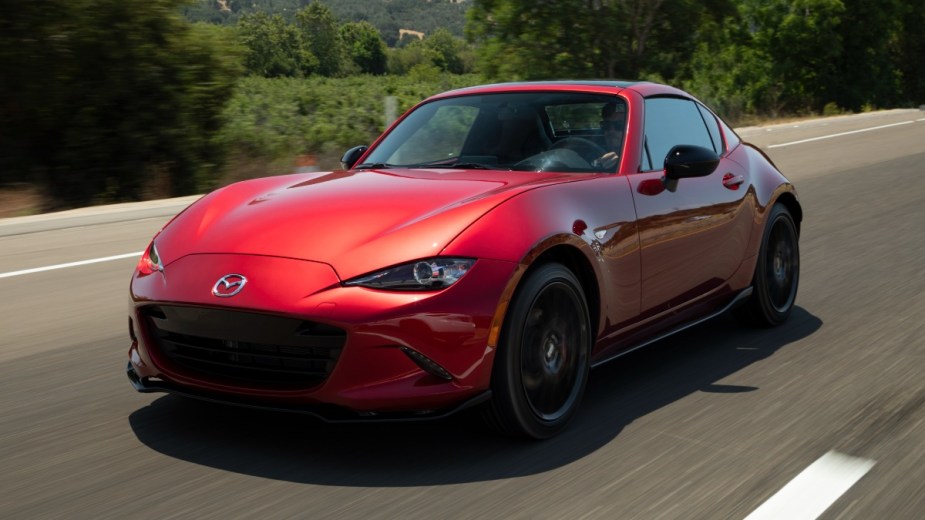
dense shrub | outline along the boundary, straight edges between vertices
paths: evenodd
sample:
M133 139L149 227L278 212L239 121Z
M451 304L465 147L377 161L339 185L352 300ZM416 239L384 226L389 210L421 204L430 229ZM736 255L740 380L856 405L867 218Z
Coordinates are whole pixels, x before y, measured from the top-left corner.
M308 154L321 156L324 160L320 166L327 168L334 167L341 153L353 145L370 144L385 128L385 97L396 96L399 115L421 100L435 93L479 83L475 75L453 75L437 73L426 81L399 76L377 76L367 75L338 78L313 77L308 79L251 77L241 80L224 113L224 126L218 137L232 154L251 158L260 157L269 161L294 159L298 155Z

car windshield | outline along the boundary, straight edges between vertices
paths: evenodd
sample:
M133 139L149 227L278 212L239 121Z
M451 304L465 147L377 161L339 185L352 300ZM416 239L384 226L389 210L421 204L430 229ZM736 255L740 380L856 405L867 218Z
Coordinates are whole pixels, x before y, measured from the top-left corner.
M615 171L616 158L622 150L625 121L625 102L617 96L563 92L520 92L468 95L436 100L420 106L399 123L370 154L359 168L374 166L519 170L530 171L585 172Z

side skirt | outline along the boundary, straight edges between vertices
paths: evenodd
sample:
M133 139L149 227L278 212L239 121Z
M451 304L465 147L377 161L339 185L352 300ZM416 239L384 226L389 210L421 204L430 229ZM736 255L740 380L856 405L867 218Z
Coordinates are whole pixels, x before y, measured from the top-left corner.
M594 362L590 367L595 368L637 350L652 344L687 329L716 317L731 309L741 305L753 292L753 287L748 287L743 290L728 304L724 307L713 313L683 324L667 332L653 338L646 340L627 349L621 351L610 357Z

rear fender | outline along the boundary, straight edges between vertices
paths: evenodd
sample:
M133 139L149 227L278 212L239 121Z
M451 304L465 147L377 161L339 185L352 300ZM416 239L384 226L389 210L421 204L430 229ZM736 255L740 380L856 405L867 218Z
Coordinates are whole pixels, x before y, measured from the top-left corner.
M792 215L799 230L803 214L795 187L777 168L765 152L753 145L744 143L730 155L731 159L737 162L750 171L756 172L753 177L756 203L754 224L747 250L746 258L757 256L763 235L764 226L771 208L779 201L786 204Z

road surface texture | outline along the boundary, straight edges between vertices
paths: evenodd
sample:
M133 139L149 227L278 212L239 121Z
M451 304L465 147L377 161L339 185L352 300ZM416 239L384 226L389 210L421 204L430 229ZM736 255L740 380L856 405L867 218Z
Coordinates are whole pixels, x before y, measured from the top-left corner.
M743 138L761 145L796 184L806 212L801 240L802 272L797 306L789 322L776 329L752 331L725 315L595 370L578 417L565 433L547 442L523 442L495 436L469 414L437 422L390 425L325 425L305 417L206 404L160 394L137 394L125 379L128 284L135 256L38 272L31 269L140 252L163 223L192 199L162 205L133 206L0 221L0 518L124 518L593 519L711 519L782 518L921 519L925 511L925 112L910 109L742 130Z

